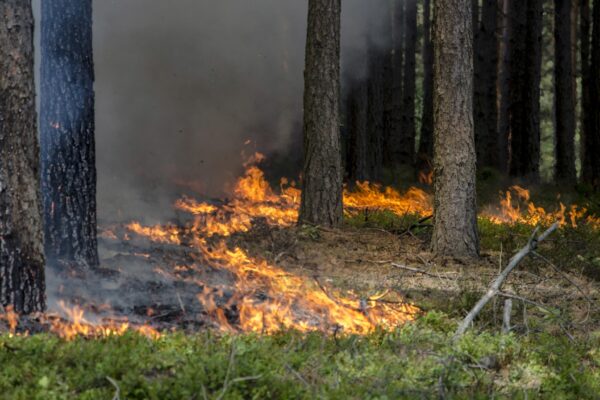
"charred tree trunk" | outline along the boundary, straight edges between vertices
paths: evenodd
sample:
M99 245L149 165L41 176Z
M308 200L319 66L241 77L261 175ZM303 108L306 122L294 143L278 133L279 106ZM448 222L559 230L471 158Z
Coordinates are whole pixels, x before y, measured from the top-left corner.
M34 25L30 0L3 0L0 4L0 87L0 305L5 306L12 305L17 313L27 313L43 311L45 307L45 287L41 203L39 189L39 152L36 125L34 70L33 29Z
M98 266L96 210L96 178L94 128L94 73L92 43L92 0L54 0L42 2L41 61L41 99L40 122L42 173L42 189L44 208L46 257L50 263L60 263L80 268Z
M542 6L543 0L525 0L521 1L510 1L509 13L510 37L509 49L510 53L510 91L509 126L511 141L511 150L510 171L511 176L523 178L534 182L539 181L540 147L540 94L542 45L542 21L543 11Z
M479 251L476 214L476 161L472 107L473 101L473 50L471 8L471 0L436 0L434 7L434 45L435 49L434 74L435 197L434 201L435 223L432 239L432 249L438 255L477 257Z
M404 0L404 7L405 22L404 27L404 63L402 101L402 123L401 128L402 136L400 157L397 161L399 165L413 166L415 159L415 139L416 135L415 116L416 65L417 20L417 4L416 0Z
M575 152L575 104L573 80L571 25L571 13L572 7L571 0L555 0L555 22L554 27L555 49L554 77L555 89L555 119L556 123L555 142L555 180L563 182L576 183Z
M340 34L341 0L309 0L306 54L304 101L304 152L303 186L299 218L299 222L330 226L337 226L342 221L342 193L343 177L341 157L339 102L340 94Z
M433 147L433 57L433 44L431 38L431 0L424 0L423 31L423 65L424 69L423 92L423 105L421 129L421 135L419 145L417 165L418 170L427 173L432 169Z
M367 89L364 82L355 82L352 86L348 98L348 105L347 103L349 141L348 170L351 183L352 182L369 180L367 164L368 141L367 130Z
M500 31L502 36L499 48L499 52L497 92L499 97L498 118L498 139L499 155L498 164L499 170L503 173L507 173L510 158L509 143L509 117L510 95L510 53L509 48L510 44L509 15L509 0L498 0L498 6L502 14Z
M384 124L384 67L385 57L377 50L372 47L369 53L369 73L367 85L367 94L368 98L367 113L368 151L368 163L369 179L374 180L380 180L382 176L383 164Z
M498 131L498 121L497 88L498 72L497 68L498 62L498 46L497 31L498 23L497 0L483 0L479 28L475 29L477 33L476 45L478 47L474 64L475 72L475 86L474 119L476 138L478 165L484 167L491 167L497 169L501 169L500 159L501 155Z

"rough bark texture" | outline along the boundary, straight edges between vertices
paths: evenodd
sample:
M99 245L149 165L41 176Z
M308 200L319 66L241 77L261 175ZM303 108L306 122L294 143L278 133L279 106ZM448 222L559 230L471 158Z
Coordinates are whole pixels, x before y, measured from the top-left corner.
M415 114L416 67L417 18L417 4L416 0L404 0L405 7L404 12L405 16L404 35L404 56L402 102L402 122L401 127L402 137L399 157L397 161L398 164L412 166L415 158L415 143L416 137Z
M445 255L474 257L478 255L478 239L476 219L476 160L472 109L473 85L473 41L472 37L471 0L436 0L434 7L434 45L435 49L434 76L435 195L434 203L435 222L432 240L432 249L438 255Z
M33 33L33 18L30 0L3 0L0 4L0 270L0 303L4 306L12 305L17 313L29 313L45 310L45 286L41 205L39 190L39 151L37 139L35 99Z
M433 52L433 44L431 38L431 0L424 0L423 31L423 66L424 70L423 91L423 105L421 131L418 154L417 167L419 171L427 172L432 169L433 149Z
M42 160L42 188L44 207L46 257L51 264L59 262L80 267L92 267L98 264L96 229L96 180L94 126L94 74L92 44L92 0L54 0L42 2L41 63L41 96L40 125Z
M501 155L498 131L498 121L497 86L498 72L497 68L498 62L498 46L497 31L498 23L497 0L483 0L481 9L479 26L475 27L477 34L474 68L475 68L475 85L474 118L478 165L484 167L490 167L501 169L500 159Z
M572 43L571 34L571 13L572 7L571 0L555 0L555 20L554 27L555 49L554 77L555 89L555 120L556 124L555 143L555 179L558 181L576 183L575 153L575 104L573 78L573 62L571 48Z
M348 98L347 110L348 116L348 128L349 135L348 146L349 150L348 159L348 170L351 183L352 182L368 180L367 156L368 148L367 123L367 89L365 83L361 82L355 82L352 86Z
M509 15L509 0L498 0L498 6L502 13L500 30L502 36L499 47L498 80L497 84L498 88L497 92L499 97L498 116L498 124L499 170L504 173L508 173L508 166L510 157L509 142L509 117L510 95L510 53L509 48L510 44Z
M590 184L594 184L594 177L600 176L600 170L597 169L600 165L596 160L600 159L597 155L600 151L600 144L598 141L598 135L594 135L592 130L593 126L592 122L594 113L590 107L591 79L591 51L590 53L591 27L590 0L580 0L580 38L581 42L580 46L582 86L581 84L582 102L582 119L581 123L582 131L582 181Z
M304 102L304 152L303 187L299 218L299 222L330 226L338 225L342 219L342 181L343 177L341 156L339 102L340 94L340 32L341 0L309 0L306 54Z
M510 56L510 94L509 117L509 129L511 140L511 155L509 172L511 176L523 178L534 182L539 181L540 151L540 94L542 43L542 21L543 11L542 6L543 0L523 0L521 1L510 1L509 15L510 42L509 46Z

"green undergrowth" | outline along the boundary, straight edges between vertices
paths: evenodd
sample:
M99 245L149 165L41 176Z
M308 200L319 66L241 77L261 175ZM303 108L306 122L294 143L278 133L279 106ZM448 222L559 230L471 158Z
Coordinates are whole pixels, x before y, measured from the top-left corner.
M158 340L151 340L133 333L101 340L78 339L69 343L49 335L22 337L0 336L0 399L10 399L155 399L404 399L437 398L537 398L570 399L598 398L600 391L600 331L583 343L572 344L565 337L542 334L519 337L490 333L469 334L454 344L451 339L456 323L443 313L431 312L393 332L377 332L364 337L285 332L271 336L246 335L224 336L206 332L194 335L168 334Z

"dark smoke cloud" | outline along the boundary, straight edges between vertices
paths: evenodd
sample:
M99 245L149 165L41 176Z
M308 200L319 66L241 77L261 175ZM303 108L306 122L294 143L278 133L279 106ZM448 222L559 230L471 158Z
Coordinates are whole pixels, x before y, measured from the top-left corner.
M301 131L304 53L307 6L307 0L94 0L94 37L96 72L96 105L99 215L102 220L118 220L131 217L162 218L169 214L172 198L184 191L194 191L213 196L222 195L224 184L232 182L241 170L241 150L286 154L290 146L299 146ZM365 75L364 58L368 30L374 31L389 0L343 0L343 43L344 77Z

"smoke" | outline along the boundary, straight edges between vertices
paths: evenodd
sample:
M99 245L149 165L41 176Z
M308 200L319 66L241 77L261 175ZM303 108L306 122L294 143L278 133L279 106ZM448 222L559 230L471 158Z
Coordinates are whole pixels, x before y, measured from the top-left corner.
M283 163L292 162L288 154L300 155L304 56L306 29L307 0L96 0L94 4L94 49L96 76L96 134L99 220L112 221L130 218L161 219L169 215L172 199L184 192L195 192L210 196L222 196L225 183L231 183L240 172L242 161L240 153L258 151L283 158ZM365 48L368 35L389 4L389 0L343 0L342 37L344 77L365 75Z

